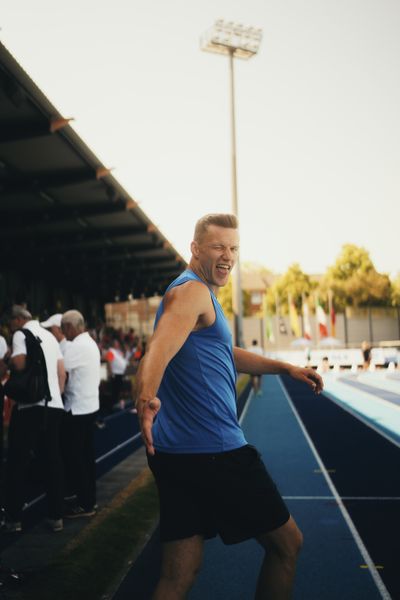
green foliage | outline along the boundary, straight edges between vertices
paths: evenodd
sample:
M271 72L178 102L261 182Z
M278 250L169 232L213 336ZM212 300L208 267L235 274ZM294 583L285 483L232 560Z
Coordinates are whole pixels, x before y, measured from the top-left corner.
M221 288L218 293L218 300L222 307L227 318L233 316L232 293L232 280L233 279L229 278L228 284ZM251 295L249 291L243 290L242 292L243 316L251 316Z
M316 282L313 282L308 275L304 273L298 263L294 263L288 268L287 272L274 282L274 284L268 289L267 296L267 310L272 313L276 312L276 300L278 300L282 314L288 313L288 296L290 295L298 310L301 310L302 300L302 296L309 296L317 286Z
M394 306L400 306L400 272L392 283L391 298L391 304Z
M320 283L319 289L322 297L327 296L329 290L333 291L333 299L336 310L342 310L347 306L389 306L391 298L391 284L388 276L377 272L367 250L352 244L345 244L335 263L330 267Z

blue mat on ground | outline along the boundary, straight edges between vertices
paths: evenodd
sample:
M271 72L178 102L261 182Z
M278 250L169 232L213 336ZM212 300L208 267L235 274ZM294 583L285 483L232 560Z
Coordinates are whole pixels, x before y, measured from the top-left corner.
M358 381L354 379L342 378L338 378L338 382L339 381L347 385L352 386L356 388L371 394L377 397L397 405L400 406L400 396L392 392L379 387L369 385Z

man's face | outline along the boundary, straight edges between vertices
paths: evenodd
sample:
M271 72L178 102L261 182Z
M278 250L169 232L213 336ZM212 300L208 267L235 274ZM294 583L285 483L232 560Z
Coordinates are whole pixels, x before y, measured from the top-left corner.
M192 243L192 250L193 256L197 259L200 273L207 283L213 287L219 288L225 285L228 281L229 275L237 260L239 248L239 235L237 229L227 228L214 225L210 225L200 241Z

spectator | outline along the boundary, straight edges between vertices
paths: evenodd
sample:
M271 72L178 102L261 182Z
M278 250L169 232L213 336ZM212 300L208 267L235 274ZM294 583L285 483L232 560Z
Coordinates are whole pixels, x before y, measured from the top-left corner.
M61 324L62 314L60 313L56 313L51 316L46 320L41 322L40 325L44 328L49 330L54 336L59 343L61 350L63 353L66 345L66 340L61 328Z
M372 349L370 343L366 341L363 341L361 345L361 349L363 357L363 369L367 371L370 367L371 361L371 355Z
M15 305L12 309L10 320L10 328L13 333L12 344L11 368L21 372L27 365L27 347L24 334L20 329L25 328L32 332L40 341L46 363L51 400L46 408L44 399L37 404L25 405L15 405L12 412L8 435L8 455L6 473L6 506L7 518L6 527L8 531L17 532L22 531L22 509L24 501L24 484L26 472L32 454L37 453L40 441L43 449L43 460L45 476L45 487L48 505L49 523L54 532L63 529L63 483L60 444L60 427L64 412L61 395L65 381L65 374L63 358L57 342L52 335L41 327L38 321L34 320L29 312L21 306Z
M128 362L124 355L119 338L114 337L110 346L105 356L107 363L107 368L111 383L111 389L112 401L118 404L121 400L121 394L123 383L123 379Z
M66 464L68 480L72 482L77 498L77 503L66 514L67 518L90 517L96 513L96 486L94 444L94 424L99 405L100 363L100 352L96 343L85 329L85 323L82 314L75 310L70 310L63 314L61 324L62 331L69 343L66 347L64 358L68 378L64 396L66 415L64 432L65 445L67 449Z
M258 396L261 395L261 385L262 375L251 375L252 386L254 394ZM262 349L258 344L258 342L256 339L252 339L252 345L247 350L261 356L265 355Z
M326 373L330 371L329 357L328 356L324 356L322 359L320 367L318 370L319 373Z

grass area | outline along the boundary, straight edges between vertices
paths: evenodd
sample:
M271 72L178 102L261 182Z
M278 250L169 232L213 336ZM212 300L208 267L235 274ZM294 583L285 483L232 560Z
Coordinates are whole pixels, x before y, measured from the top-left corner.
M158 499L155 486L150 472L146 469L128 488L118 495L111 505L99 513L82 532L67 545L48 567L36 574L19 591L24 595L20 598L27 598L26 594L29 590L29 600L98 600L109 597L107 593L119 580L142 547L158 518Z

